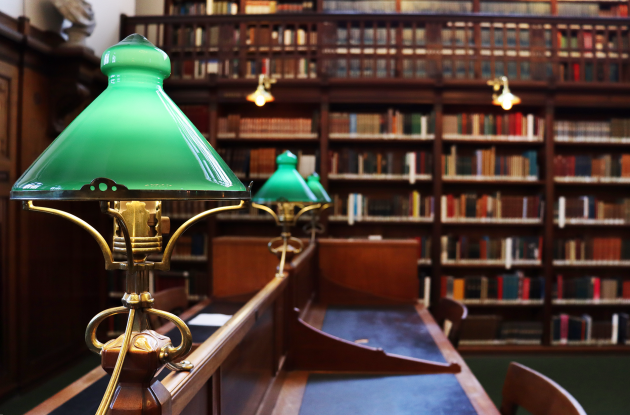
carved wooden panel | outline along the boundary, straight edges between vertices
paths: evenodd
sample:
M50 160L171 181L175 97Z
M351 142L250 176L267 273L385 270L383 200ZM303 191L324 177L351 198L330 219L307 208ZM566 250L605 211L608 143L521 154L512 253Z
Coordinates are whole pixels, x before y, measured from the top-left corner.
M3 77L0 77L0 156L4 157L8 157L9 145L9 80Z

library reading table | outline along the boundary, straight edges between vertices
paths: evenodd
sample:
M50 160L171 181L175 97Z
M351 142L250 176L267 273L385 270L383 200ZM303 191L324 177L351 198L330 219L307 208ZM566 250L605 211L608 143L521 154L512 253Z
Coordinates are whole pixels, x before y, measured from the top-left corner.
M355 292L351 305L313 302L313 294L323 271L317 262L326 261L326 242L312 244L290 263L284 278L273 278L273 270L258 270L241 278L268 282L247 302L235 300L239 295L203 301L180 315L187 322L200 315L223 314L233 316L221 326L189 324L195 345L192 353L186 358L196 366L191 372L171 372L164 368L152 382L160 382L156 394L161 406L159 414L208 414L339 415L351 413L404 415L421 413L434 414L485 414L498 415L498 411L461 357L449 342L430 314L422 305L395 301L396 293L390 293L387 303L367 288ZM86 415L94 413L106 388L108 375L99 367L33 409L29 414ZM168 334L176 344L178 340L177 329L169 323L156 331ZM370 242L374 248L386 253L388 241ZM335 245L335 251L344 250L343 246ZM328 284L327 289L332 295L333 285ZM364 304L359 304L360 295L364 295ZM398 244L392 252L402 251ZM375 256L380 261L387 255ZM233 237L226 243L235 244ZM265 279L255 274L266 274Z

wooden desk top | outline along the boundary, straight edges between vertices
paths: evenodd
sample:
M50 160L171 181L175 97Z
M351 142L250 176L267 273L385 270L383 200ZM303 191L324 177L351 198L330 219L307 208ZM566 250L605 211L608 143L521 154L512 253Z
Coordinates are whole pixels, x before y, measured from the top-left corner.
M451 411L454 415L458 413L474 413L488 415L499 415L499 412L470 370L463 359L447 339L429 312L421 306L415 306L416 310L425 326L426 330L423 335L429 334L442 355L445 361L458 363L462 369L460 373L455 375L413 375L425 377L413 379L416 384L410 386L424 388L432 384L428 377L433 377L447 387L453 387L453 376L471 403L463 402L465 408L460 412ZM302 404L312 405L314 401L304 397L309 385L309 375L312 380L314 387L322 389L321 383L330 382L329 389L339 396L340 392L335 390L334 383L340 381L329 374L314 374L302 371L297 371L288 373L272 415L303 415L311 413L313 409L308 407L302 408ZM385 387L395 388L401 378L394 379L385 377L375 378L353 376L349 378L341 378L341 382L350 382L349 391L358 389L363 393L369 393L365 388L370 382L377 381L380 388ZM326 313L326 306L315 305L308 311L306 318L310 324L318 328L326 329L323 325ZM358 409L346 404L341 397L338 404L340 412L345 412ZM421 391L416 397L411 397L410 401L421 402ZM410 377L404 380L409 387ZM436 353L430 350L426 353ZM378 404L378 398L373 401ZM332 395L329 399L335 399Z

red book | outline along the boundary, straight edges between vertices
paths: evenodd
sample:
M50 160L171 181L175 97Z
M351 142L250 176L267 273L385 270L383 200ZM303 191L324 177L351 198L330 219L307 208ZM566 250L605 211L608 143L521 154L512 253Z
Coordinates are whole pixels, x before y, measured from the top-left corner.
M499 299L499 300L503 299L503 278L502 276L498 276L497 279L497 299Z
M580 64L578 63L574 63L573 66L573 75L574 81L579 81L580 79Z
M630 299L630 281L624 281L622 287L622 297L625 299Z
M481 239L483 240L480 240L480 258L484 260L488 259L487 258L487 244L485 239Z
M520 112L515 114L516 118L516 128L515 135L519 135L518 136L522 135L522 112L521 114Z
M447 217L451 218L454 217L454 208L453 195L449 194L447 197Z
M558 275L557 278L557 297L558 299L562 299L563 297L563 277L562 275Z
M566 343L568 339L568 335L569 315L567 314L561 314L560 317L560 339L561 343Z
M530 298L530 287L531 283L529 277L524 277L526 278L523 278L521 299L524 300L529 300Z
M502 135L502 116L497 116L495 117L496 129L496 135Z
M594 277L591 279L593 286L593 299L595 300L599 300L600 298L600 289L601 285L600 278L598 277Z

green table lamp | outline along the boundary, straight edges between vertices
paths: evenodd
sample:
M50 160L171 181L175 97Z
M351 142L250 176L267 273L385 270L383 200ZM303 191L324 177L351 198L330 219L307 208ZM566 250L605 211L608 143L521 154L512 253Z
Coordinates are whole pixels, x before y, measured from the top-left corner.
M304 226L303 230L311 235L311 242L315 240L315 236L324 232L324 227L320 220L320 214L326 209L332 206L332 200L321 183L319 175L315 172L309 176L306 181L308 186L317 198L320 204L320 208L311 210L311 223Z
M252 206L270 213L274 218L277 224L282 227L282 232L280 237L272 239L268 245L270 252L280 256L280 264L277 276L282 278L287 252L290 248L293 254L301 252L303 245L300 240L291 236L290 229L296 223L298 218L305 213L320 207L319 200L312 191L296 169L298 158L290 151L286 151L277 157L276 161L278 166L276 171L265 183L252 199ZM277 213L271 208L265 205L276 205ZM282 241L282 245L278 247L273 246L278 241ZM290 241L297 243L297 247L289 246Z
M106 50L101 58L101 69L108 79L108 86L53 142L15 183L10 198L23 201L24 209L61 216L82 227L94 237L102 251L106 270L127 270L126 291L122 299L123 306L105 310L93 318L86 329L86 341L89 348L102 356L102 366L113 375L96 414L118 413L116 407L118 381L124 382L126 370L123 365L126 356L146 371L149 381L164 363L173 370L190 370L193 365L180 359L191 350L192 340L190 331L184 322L172 314L152 308L153 299L149 291L148 271L153 270L168 270L175 243L185 230L198 220L221 211L240 209L251 199L250 193L189 120L165 93L162 87L163 80L170 75L171 65L169 57L142 36L134 34ZM191 218L175 231L164 249L160 263L147 261L148 254L162 252L162 234L169 233L170 221L162 213L162 200L235 200L241 203L205 211ZM115 219L112 249L104 238L91 226L75 216L60 210L34 206L35 200L99 201L101 211ZM128 313L126 331L121 337L104 344L96 339L96 329L104 319L119 313ZM153 314L172 321L181 331L182 343L174 348L169 339L149 329L148 314ZM156 393L140 393L137 397L142 405L149 405L145 401ZM124 259L116 262L113 254L120 254ZM153 354L158 357L149 363L148 356Z

